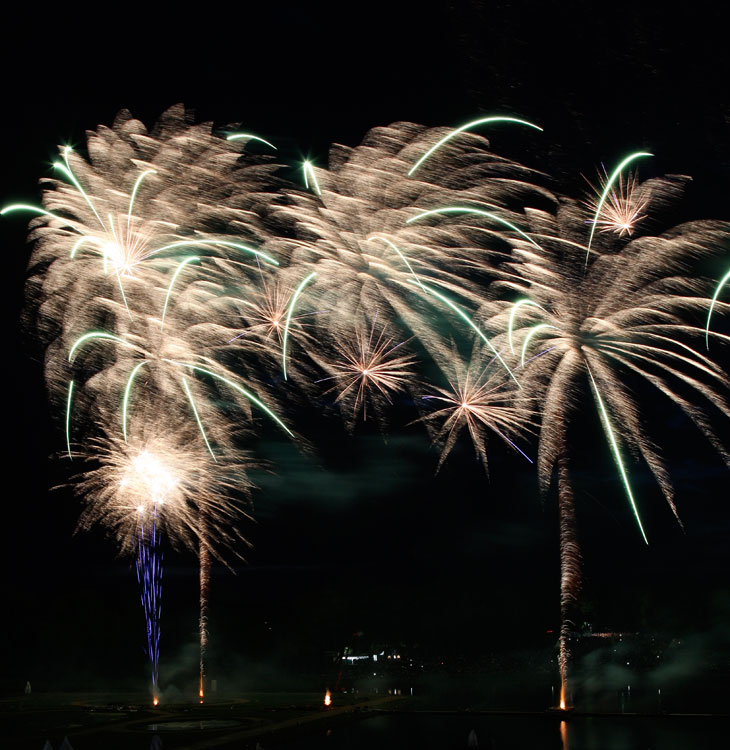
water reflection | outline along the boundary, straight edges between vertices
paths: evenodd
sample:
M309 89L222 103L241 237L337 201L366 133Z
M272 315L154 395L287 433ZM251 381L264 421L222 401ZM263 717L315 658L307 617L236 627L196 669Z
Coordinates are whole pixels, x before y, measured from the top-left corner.
M466 748L486 748L490 750L649 750L678 750L725 747L730 729L730 717L713 718L668 716L662 717L634 717L630 716L594 717L572 716L566 720L555 716L518 716L407 714L403 713L374 716L342 725L335 725L309 736L277 746L278 750L318 750L325 746L329 750L357 750L417 748L421 750L462 750Z

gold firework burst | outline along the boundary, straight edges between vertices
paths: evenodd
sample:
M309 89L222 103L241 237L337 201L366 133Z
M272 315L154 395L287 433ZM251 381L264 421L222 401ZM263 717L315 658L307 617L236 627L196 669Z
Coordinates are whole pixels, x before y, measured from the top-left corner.
M352 339L337 346L339 359L332 367L334 374L331 378L338 382L328 391L339 390L336 402L352 403L352 415L354 420L362 408L363 419L367 419L367 404L368 400L377 408L384 403L391 403L393 394L404 389L413 374L411 367L415 361L415 357L401 349L408 341L395 342L394 338L386 334L385 329L380 329L376 334L376 324L373 323L368 334L361 327Z
M631 236L637 224L646 217L645 211L649 201L643 196L635 173L629 173L626 177L619 175L618 180L610 190L602 203L601 200L608 183L608 176L604 171L604 175L599 174L599 186L593 188L595 195L591 196L584 204L593 216L597 216L595 223L598 227L600 232L612 232L621 238L625 235Z

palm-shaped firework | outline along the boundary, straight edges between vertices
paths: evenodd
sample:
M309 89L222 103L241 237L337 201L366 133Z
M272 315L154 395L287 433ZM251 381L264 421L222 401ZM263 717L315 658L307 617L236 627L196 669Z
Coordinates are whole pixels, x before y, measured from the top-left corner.
M151 131L123 111L112 126L88 133L88 159L64 146L54 179L46 180L42 207L15 205L2 210L33 213L28 318L46 345L46 375L51 396L63 407L68 455L96 462L76 486L85 499L79 528L100 524L116 537L120 551L135 554L147 624L147 644L157 696L162 537L200 551L200 623L202 700L210 558L241 539L236 524L243 513L235 498L247 488L248 455L238 452L230 423L234 410L263 417L293 435L279 414L282 400L303 392L332 393L349 427L373 410L381 421L399 393L415 389L417 355L429 354L445 379L420 401L428 430L441 451L440 466L466 432L486 470L490 432L516 449L540 415L538 471L543 492L557 473L560 524L561 592L560 664L564 707L571 615L580 587L581 565L569 460L569 426L581 404L595 408L642 536L647 539L626 466L626 451L647 464L677 518L671 479L661 453L643 424L631 380L644 379L688 415L730 466L730 460L705 411L730 416L725 375L705 352L713 310L730 308L718 300L728 274L709 301L704 283L692 277L695 261L728 245L730 231L719 223L697 221L651 237L651 220L682 191L681 177L640 182L623 172L646 152L631 154L603 179L586 206L541 188L542 175L491 152L488 142L471 129L504 122L535 127L510 117L484 118L454 130L399 123L370 131L358 147L333 146L327 170L304 163L304 188L282 188L271 157L243 156L240 147L256 137L246 133L215 135L209 125L192 125L181 107L173 107ZM466 340L473 344L470 358L459 354Z
M624 244L599 244L590 251L581 230L587 220L576 205L565 200L555 213L527 209L523 226L527 239L514 238L514 260L501 266L499 287L516 300L491 317L490 325L507 331L504 340L525 366L520 378L521 395L540 405L541 417L538 469L542 490L548 489L554 466L557 470L561 551L561 616L560 659L564 706L571 611L580 588L580 556L569 467L568 426L577 409L587 401L596 409L640 531L646 541L637 501L632 490L624 456L626 449L646 462L676 516L671 480L660 451L648 435L640 419L640 405L630 387L631 377L642 377L688 415L729 465L730 459L698 402L729 417L726 380L720 368L698 350L705 332L698 318L709 306L704 283L690 276L692 261L717 251L729 240L726 226L705 221L683 225L655 237L642 236ZM655 181L648 194L661 197L676 191L675 181Z

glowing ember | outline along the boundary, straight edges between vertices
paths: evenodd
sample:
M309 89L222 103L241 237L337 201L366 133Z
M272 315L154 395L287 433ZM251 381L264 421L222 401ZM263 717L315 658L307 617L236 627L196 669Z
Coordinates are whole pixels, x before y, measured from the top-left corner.
M157 707L156 706L159 704L159 699L156 697L154 697L153 700L153 706Z
M331 694L329 690L327 690L324 699L324 705L325 707L329 707L331 705L332 701Z

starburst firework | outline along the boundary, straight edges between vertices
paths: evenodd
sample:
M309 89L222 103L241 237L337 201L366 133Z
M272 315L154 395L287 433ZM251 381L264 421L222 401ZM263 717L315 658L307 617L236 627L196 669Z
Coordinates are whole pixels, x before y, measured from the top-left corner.
M434 441L441 449L438 466L439 470L455 445L461 432L466 431L471 439L475 451L486 471L488 467L487 452L488 433L493 433L532 463L530 459L513 440L530 432L531 413L523 404L515 404L516 385L499 366L495 355L485 356L484 347L476 345L468 364L463 363L458 352L454 351L447 368L449 388L435 387L435 394L423 397L426 401L435 406L435 410L423 417L433 436Z
M326 392L337 391L336 402L341 404L348 424L353 425L361 410L363 419L367 419L367 407L368 401L379 416L383 416L384 407L391 403L394 394L404 390L414 375L413 368L415 357L402 348L408 342L398 341L386 334L385 328L377 328L375 321L368 332L359 329L353 337L336 344L337 359L332 363L323 365L334 373L327 380L336 380L335 384Z
M599 232L611 232L620 237L627 235L631 236L639 222L647 216L646 211L649 203L648 198L640 188L636 173L620 174L614 186L610 186L608 174L604 171L603 176L599 175L600 181L598 187L594 188L595 195L585 202L585 206L595 218L591 222L599 227ZM604 192L606 196L604 201Z

